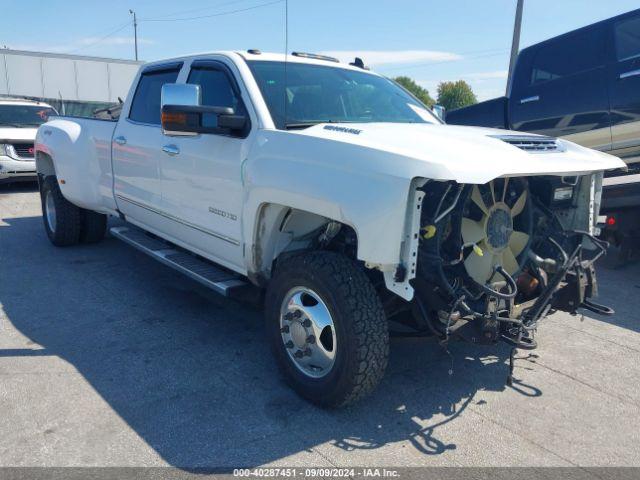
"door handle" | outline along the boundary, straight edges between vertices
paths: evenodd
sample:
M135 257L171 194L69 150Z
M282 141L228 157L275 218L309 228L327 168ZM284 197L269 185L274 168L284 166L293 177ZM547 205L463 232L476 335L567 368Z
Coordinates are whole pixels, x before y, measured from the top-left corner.
M119 136L115 138L114 137L114 142L118 144L119 145L125 145L127 142L126 138L123 136Z
M639 76L640 74L640 69L635 69L637 70L634 70L622 73L619 76L620 79L623 79L635 76Z
M522 104L539 101L540 100L540 96L538 95L534 95L536 96L532 96L524 98L523 97L520 101L520 104Z
M162 147L162 151L172 156L177 155L180 153L180 149L175 145L173 144L169 144L171 145L165 145Z

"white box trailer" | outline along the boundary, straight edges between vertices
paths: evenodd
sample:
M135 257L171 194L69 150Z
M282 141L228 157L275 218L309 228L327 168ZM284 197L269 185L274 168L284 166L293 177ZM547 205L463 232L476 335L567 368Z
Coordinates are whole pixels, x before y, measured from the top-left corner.
M142 62L129 60L4 49L0 49L0 96L19 97L42 100L52 105L62 113L72 115L91 116L93 111L118 102L118 98L125 99L130 85Z

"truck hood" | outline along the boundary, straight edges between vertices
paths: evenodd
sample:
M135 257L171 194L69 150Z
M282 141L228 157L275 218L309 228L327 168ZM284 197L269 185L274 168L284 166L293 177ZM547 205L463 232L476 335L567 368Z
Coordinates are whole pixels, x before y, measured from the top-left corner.
M403 157L410 162L410 175L440 180L454 180L460 183L485 183L495 178L506 176L552 175L579 175L591 172L626 167L625 163L616 157L583 147L561 139L557 140L557 149L545 151L525 150L508 142L515 137L544 140L550 137L496 129L432 124L356 123L333 123L317 125L292 133L356 145L369 150L374 157L376 151ZM409 167L405 161L403 167Z
M24 128L4 127L0 127L0 142L7 140L17 141L34 141L36 136L37 128Z

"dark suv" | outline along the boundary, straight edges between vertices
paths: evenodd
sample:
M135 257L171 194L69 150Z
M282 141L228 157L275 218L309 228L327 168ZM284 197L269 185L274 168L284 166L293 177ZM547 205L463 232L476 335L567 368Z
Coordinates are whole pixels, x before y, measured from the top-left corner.
M625 160L629 165L629 172L613 172L605 179L602 212L608 215L606 231L608 237L618 243L628 243L637 237L640 224L640 119L640 9L581 28L523 49L518 57L508 96L494 99L448 113L446 122L452 124L485 126L523 131L564 138L582 145L611 153Z

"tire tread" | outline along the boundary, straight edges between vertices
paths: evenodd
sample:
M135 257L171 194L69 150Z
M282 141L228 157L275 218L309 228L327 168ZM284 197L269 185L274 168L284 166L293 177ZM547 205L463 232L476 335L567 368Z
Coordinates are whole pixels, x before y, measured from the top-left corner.
M49 176L44 179L42 191L42 201L43 219L47 233L52 243L57 246L69 246L77 244L80 238L81 222L81 209L67 200L62 194L55 176ZM49 228L47 222L45 208L46 191L51 191L54 200L56 211L56 228L54 233Z

